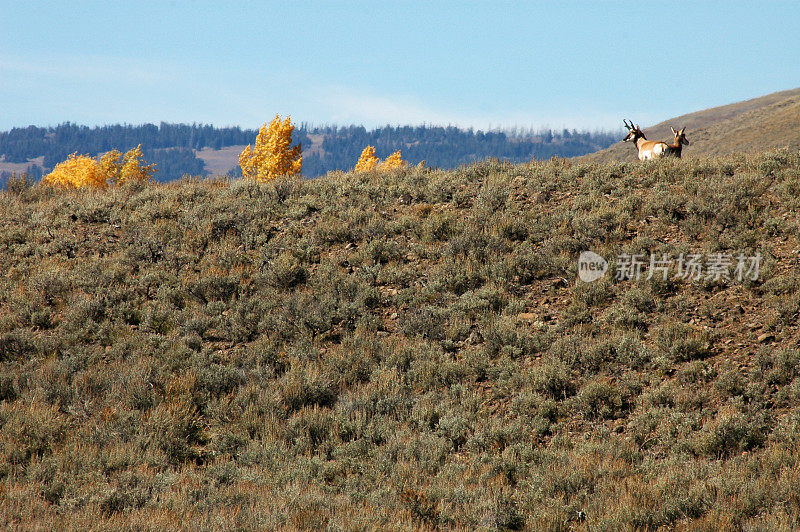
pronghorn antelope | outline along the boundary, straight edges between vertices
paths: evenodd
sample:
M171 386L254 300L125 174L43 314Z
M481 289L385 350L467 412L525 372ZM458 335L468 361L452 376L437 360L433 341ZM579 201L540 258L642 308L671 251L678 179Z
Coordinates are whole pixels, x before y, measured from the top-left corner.
M634 142L638 151L638 157L640 161L664 157L670 147L665 142L657 141L648 141L638 125L634 125L632 122L624 121L626 127L629 131L628 135L622 140L625 142Z
M673 144L668 144L668 148L667 155L676 157L677 158L681 158L682 146L685 145L689 145L689 142L685 135L685 127L678 131L677 132L672 126L671 129L674 135L674 140Z

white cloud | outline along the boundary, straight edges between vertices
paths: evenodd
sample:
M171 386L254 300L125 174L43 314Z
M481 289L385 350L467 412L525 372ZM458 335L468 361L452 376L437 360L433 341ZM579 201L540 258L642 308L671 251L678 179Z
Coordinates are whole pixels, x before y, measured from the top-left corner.
M362 91L336 86L338 87L326 87L323 91L319 91L314 97L324 108L324 112L333 122L341 124L362 124L370 127L391 124L453 123L452 117L425 105L408 96L395 96L391 97L368 94Z
M0 71L4 77L16 75L26 77L33 76L47 78L51 81L69 81L103 83L111 83L152 84L166 82L175 76L165 74L173 69L165 69L164 65L142 64L127 59L123 61L111 58L95 56L91 57L70 55L64 56L54 55L46 58L38 57L34 58L18 56L14 57L4 56L0 60Z
M444 108L420 102L417 98L405 95L377 95L349 87L339 86L329 86L316 92L312 97L320 114L336 124L362 124L369 128L388 124L411 125L423 124L444 125L453 125L464 128L489 129L505 129L515 127L532 128L606 129L615 128L621 120L615 113L593 108L589 105L577 106L567 111L555 109L538 109L538 102L531 102L532 109L518 110L504 110L496 114L488 112L474 112L468 109L453 109L451 104Z

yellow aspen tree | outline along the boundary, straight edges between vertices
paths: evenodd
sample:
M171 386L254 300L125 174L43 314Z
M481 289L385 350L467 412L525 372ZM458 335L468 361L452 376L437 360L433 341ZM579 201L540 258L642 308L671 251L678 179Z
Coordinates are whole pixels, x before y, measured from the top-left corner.
M102 155L98 163L98 170L105 176L108 183L116 183L119 181L119 177L123 155L122 153L115 149L112 150Z
M141 143L136 147L125 153L118 175L117 184L121 184L133 182L149 182L155 170L155 164L143 165L143 153L141 147Z
M373 170L379 165L379 158L375 154L375 148L372 146L367 146L362 152L355 167L355 172L365 172Z
M71 188L80 188L88 186L92 186L105 189L109 183L116 184L133 181L149 181L152 175L156 171L155 164L143 164L143 154L140 145L123 154L115 149L104 154L98 161L86 155L78 155L74 153L65 161L57 165L50 174L44 177L43 181L48 184Z
M266 123L260 128L254 147L248 145L239 156L239 162L244 177L262 182L268 181L282 175L299 175L302 169L302 151L300 143L291 147L291 138L294 127L289 116L283 122L277 114L268 127Z
M407 162L403 160L401 154L401 150L397 150L397 151L388 156L381 166L381 170L391 171L391 170L404 168L407 166Z
M101 172L96 161L89 156L73 153L64 161L56 165L51 173L45 176L43 180L46 183L67 188L98 187L102 189L106 189L107 183L106 176Z

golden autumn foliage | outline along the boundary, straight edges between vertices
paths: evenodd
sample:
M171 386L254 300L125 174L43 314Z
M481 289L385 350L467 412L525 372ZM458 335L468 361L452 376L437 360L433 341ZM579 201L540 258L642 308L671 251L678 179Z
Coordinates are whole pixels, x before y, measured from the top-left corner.
M123 155L122 163L115 183L120 184L135 182L149 182L155 170L155 164L143 164L143 154L140 143L137 147L130 150Z
M294 127L289 116L283 122L277 114L268 127L266 123L260 128L254 147L248 145L239 156L239 163L244 177L262 182L268 181L282 175L299 175L302 169L302 149L300 144L291 147L292 134Z
M363 150L355 168L355 172L364 172L373 170L388 171L407 167L407 162L402 159L400 150L393 153L381 163L379 158L375 154L375 148L372 146L368 146Z
M105 175L108 183L120 185L124 183L137 182L146 182L150 181L155 170L155 164L144 164L141 144L136 147L123 154L115 149L108 152L101 157L98 163L98 167L101 173Z
M113 149L101 156L98 162L98 168L101 173L106 176L107 181L113 183L117 181L119 174L123 154L115 149Z
M397 151L388 156L381 166L382 170L390 171L395 169L399 169L407 167L407 162L402 159L401 150L397 150Z
M375 148L372 146L367 146L362 152L355 167L355 172L364 172L373 170L379 165L379 158L375 154Z
M68 188L97 187L103 189L107 187L107 180L105 174L100 171L97 161L90 157L85 155L78 155L74 153L69 156L67 160L56 165L51 173L45 176L43 180L46 183L63 187Z
M94 187L105 189L108 184L120 184L137 181L144 182L149 181L156 170L154 164L144 164L141 144L123 154L115 149L104 154L98 161L86 155L78 155L74 153L65 161L57 165L51 173L44 177L44 183L70 188Z

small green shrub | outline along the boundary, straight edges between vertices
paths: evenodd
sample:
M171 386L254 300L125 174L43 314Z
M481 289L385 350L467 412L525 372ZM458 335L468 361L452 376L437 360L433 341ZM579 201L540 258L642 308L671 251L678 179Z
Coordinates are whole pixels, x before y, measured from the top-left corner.
M619 390L614 386L605 380L601 379L594 379L583 386L576 397L578 402L579 407L584 416L589 419L612 419L618 417L622 414L623 404L623 399Z
M758 415L745 413L733 406L729 406L720 411L716 417L708 421L697 435L695 441L695 448L696 452L713 457L724 457L732 454L751 450L763 444L766 439L766 422Z
M335 403L337 396L337 391L329 378L318 364L311 362L303 362L299 360L293 360L290 364L289 368L280 381L280 395L284 404L291 412L306 406L330 406Z
M705 358L711 353L708 335L701 332L686 324L675 322L667 322L653 332L655 344L666 358L673 362L687 361Z

